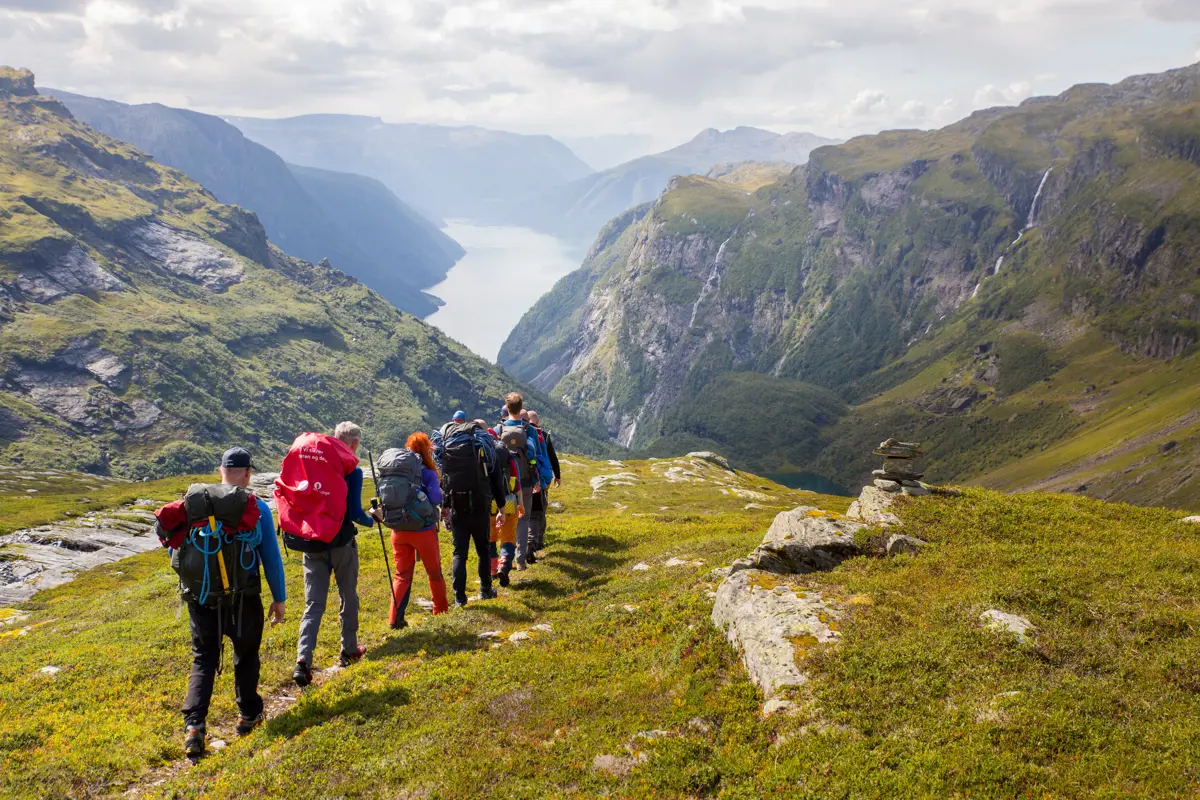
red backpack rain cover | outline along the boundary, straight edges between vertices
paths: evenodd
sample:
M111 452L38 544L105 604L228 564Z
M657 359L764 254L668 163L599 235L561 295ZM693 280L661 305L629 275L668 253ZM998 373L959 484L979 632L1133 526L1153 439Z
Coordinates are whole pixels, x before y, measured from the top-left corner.
M345 477L358 467L358 458L341 440L326 434L304 433L296 439L282 462L281 473L275 482L274 494L277 504L281 529L299 538L331 543L342 527L347 507L347 489Z

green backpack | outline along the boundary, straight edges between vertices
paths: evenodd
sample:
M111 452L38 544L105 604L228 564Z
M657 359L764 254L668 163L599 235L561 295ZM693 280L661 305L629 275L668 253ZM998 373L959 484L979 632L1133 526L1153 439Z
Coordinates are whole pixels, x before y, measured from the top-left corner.
M181 596L194 599L202 605L216 605L224 598L259 594L261 586L257 547L262 537L257 525L248 530L240 530L249 503L257 502L249 491L238 486L194 484L190 486L184 500L188 531L181 546L171 553L171 566L179 576Z

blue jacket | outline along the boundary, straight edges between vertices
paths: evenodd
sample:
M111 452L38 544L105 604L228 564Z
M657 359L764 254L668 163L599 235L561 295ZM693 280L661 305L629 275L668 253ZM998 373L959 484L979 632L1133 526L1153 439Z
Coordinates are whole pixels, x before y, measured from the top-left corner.
M273 602L285 602L287 598L283 563L276 535L272 513L266 502L256 497L260 512L258 530L261 540L257 548L258 558L273 598Z
M523 420L514 420L510 419L495 428L498 437L502 437L504 428L524 426L527 440L526 448L530 463L534 465L537 473L536 478L543 489L549 486L554 477L544 443L540 441L537 429L531 424Z

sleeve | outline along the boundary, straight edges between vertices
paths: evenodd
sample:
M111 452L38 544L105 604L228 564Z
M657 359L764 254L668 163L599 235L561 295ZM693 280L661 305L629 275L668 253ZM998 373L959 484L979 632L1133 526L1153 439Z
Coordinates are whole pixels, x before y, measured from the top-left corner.
M553 472L554 478L561 480L561 474L560 465L553 443L551 435L546 434L546 445L548 456Z
M499 508L503 507L507 493L507 482L505 476L501 473L505 470L499 468L491 470L489 474L489 482L493 498Z
M287 598L284 570L271 511L265 501L258 499L260 514L258 528L261 538L257 551L274 602L285 602Z
M423 482L425 491L431 503L435 505L441 505L444 499L437 472L427 468L423 468L422 473Z
M359 525L365 527L371 527L375 524L373 519L366 514L362 506L363 470L357 466L354 471L345 477L348 489L347 504L347 517Z

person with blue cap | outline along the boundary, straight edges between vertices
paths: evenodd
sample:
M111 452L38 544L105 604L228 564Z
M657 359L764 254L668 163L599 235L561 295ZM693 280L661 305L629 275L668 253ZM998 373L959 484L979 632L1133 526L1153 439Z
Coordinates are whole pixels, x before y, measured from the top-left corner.
M460 409L455 412L452 417L452 421L455 423L462 423L466 421L466 415L464 411Z

